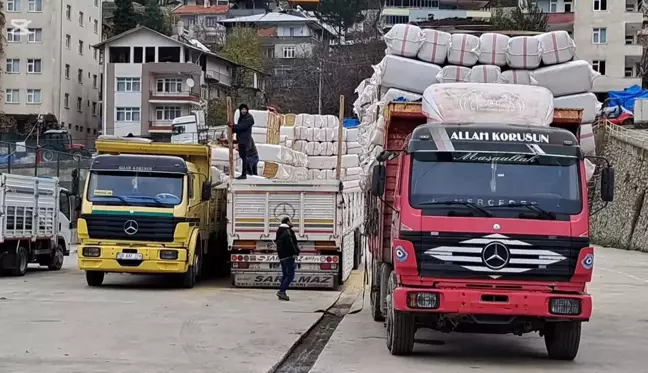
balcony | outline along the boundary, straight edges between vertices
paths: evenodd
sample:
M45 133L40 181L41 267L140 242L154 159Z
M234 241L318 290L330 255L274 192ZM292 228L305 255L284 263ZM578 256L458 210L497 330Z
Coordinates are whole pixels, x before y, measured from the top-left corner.
M232 82L232 76L221 72L216 70L209 70L209 69L205 71L205 75L206 79L210 80L214 80L218 83L228 86L231 86Z
M624 55L626 56L630 56L639 57L639 60L643 54L643 46L639 44L627 44L625 45L624 46Z
M555 31L562 30L570 32L573 32L574 20L574 13L570 12L566 12L562 13L547 13L547 31Z
M612 77L604 75L596 78L595 77L593 91L598 92L621 91L631 86L636 85L641 86L641 78L637 77Z
M162 92L153 90L149 90L149 103L161 103L194 104L199 104L201 99L200 94L195 92L190 91L174 92Z

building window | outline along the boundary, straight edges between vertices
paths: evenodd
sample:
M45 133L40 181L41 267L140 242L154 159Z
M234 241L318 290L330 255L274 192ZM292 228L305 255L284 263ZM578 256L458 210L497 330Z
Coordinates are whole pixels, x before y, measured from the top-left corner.
M9 28L11 29L7 29L7 42L20 42L21 40L21 31L17 29L13 29Z
M625 38L625 44L627 45L631 45L635 43L634 36L632 35L626 35Z
M606 61L602 60L594 60L593 62L592 60L592 65L593 69L602 75L605 75L606 73Z
M78 46L78 53L81 55L83 55L84 43L83 41L79 41Z
M42 42L42 29L40 28L36 28L32 29L29 29L28 42Z
M7 0L7 4L6 2L8 12L20 12L21 8L21 0Z
M136 107L118 107L116 110L116 121L122 121L135 122L140 121L140 108Z
M595 44L606 44L607 42L606 32L606 28L594 28L593 30L592 39L592 43Z
M157 92L174 93L178 93L182 92L182 79L170 78L165 79L158 79L157 81L156 88Z
M82 69L78 69L77 77L78 83L83 84L83 71Z
M181 108L178 106L157 106L156 109L156 120L160 120L160 121L164 120L169 121L182 116L181 112Z
M27 72L30 73L41 73L42 71L42 64L41 59L28 59L27 62Z
M78 112L82 112L82 98L78 97L77 100L77 110Z
M393 16L389 15L385 17L385 23L388 25L403 24L407 24L409 21L409 16Z
M69 101L70 95L67 93L65 93L64 98L64 107L67 109L69 109Z
M564 12L573 12L573 1L571 0L564 0L564 5L563 3L564 8Z
M72 10L71 5L66 5L66 18L67 20L71 20L71 14Z
M92 102L92 115L96 115L97 102L96 104L96 102Z
M64 75L66 79L70 79L70 65L68 64L66 64L64 70Z
M95 49L93 49L93 56L94 60L97 60L98 56L98 51L95 47Z
M140 92L141 88L140 78L117 78L117 92Z
M84 14L83 12L79 12L78 20L79 26L83 27L84 25Z
M184 18L182 20L184 24L188 26L195 25L196 23L196 17L194 16L193 16L182 17Z
M94 5L95 7L99 7L99 0L94 0Z
M93 88L97 88L97 75L95 74L93 74L92 79Z
M71 45L71 36L68 34L66 34L65 39L65 47L68 49L70 49Z
M208 27L217 27L218 25L218 18L216 17L206 17L205 20L205 26Z
M6 73L20 73L20 59L7 59L6 64Z
M270 48L266 48L265 50L265 54L266 58L270 59L274 59L275 57L275 51L274 47Z
M30 104L40 104L41 102L41 90L39 89L28 89L27 92L27 103Z
M635 77L635 75L634 68L630 66L631 67L625 67L624 76L630 78Z
M5 94L5 102L11 104L16 104L20 102L19 97L19 90L17 89L6 89Z
M596 11L607 11L607 0L593 0L593 10Z
M94 20L94 26L93 24L94 33L97 34L98 34L99 29L99 25L98 20Z
M31 12L42 12L43 2L43 0L28 0L28 11Z
M558 12L558 0L550 0L549 8L549 12L556 13L554 12Z
M296 50L296 48L294 47L283 47L282 50L282 54L283 58L295 58Z

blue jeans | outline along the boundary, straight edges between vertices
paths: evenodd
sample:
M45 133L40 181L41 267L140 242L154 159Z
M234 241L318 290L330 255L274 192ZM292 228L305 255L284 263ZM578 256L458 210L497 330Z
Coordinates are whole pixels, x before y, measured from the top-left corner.
M288 289L293 280L295 276L295 258L287 258L280 261L283 276L281 282L279 291L284 292Z

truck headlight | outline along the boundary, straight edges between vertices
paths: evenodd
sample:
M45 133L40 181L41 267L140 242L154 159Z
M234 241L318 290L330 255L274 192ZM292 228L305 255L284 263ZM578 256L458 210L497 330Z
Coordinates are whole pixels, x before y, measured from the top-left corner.
M579 299L569 298L552 298L550 301L550 305L549 309L550 313L558 315L579 315L581 312L581 302Z
M100 257L101 253L101 249L98 247L83 247L82 251L82 255L85 257Z
M412 292L408 294L408 306L411 308L436 309L439 305L439 298L438 293L426 292Z
M178 251L176 250L161 250L160 253L160 259L169 260L174 260L178 259Z

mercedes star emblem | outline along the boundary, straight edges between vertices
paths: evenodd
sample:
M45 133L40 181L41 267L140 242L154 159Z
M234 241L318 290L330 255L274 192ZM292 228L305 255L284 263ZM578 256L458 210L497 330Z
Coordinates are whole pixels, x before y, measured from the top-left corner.
M137 222L133 220L127 220L124 224L124 232L129 235L133 235L137 233L139 228Z
M275 207L273 212L274 216L277 220L281 220L283 217L287 217L291 219L291 220L294 219L295 215L295 208L290 204L286 202L281 202L283 203L280 203Z
M509 263L510 257L510 252L508 248L503 244L499 242L492 242L484 247L482 254L482 260L485 265L489 268L493 270L499 270L505 267Z

